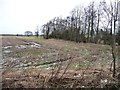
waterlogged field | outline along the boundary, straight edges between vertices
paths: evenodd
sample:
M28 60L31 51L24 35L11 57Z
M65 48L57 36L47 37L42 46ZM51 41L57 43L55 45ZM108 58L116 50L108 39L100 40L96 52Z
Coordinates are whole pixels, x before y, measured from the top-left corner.
M7 88L13 87L11 88L19 87L28 88L55 87L103 87L108 86L115 85L118 79L112 78L112 71L110 71L110 67L112 60L112 58L111 47L107 45L102 45L87 43L78 43L67 41L54 39L50 39L46 40L40 37L2 37L2 55L3 57L2 62L2 66L3 70L2 77L3 88ZM117 68L117 73L119 69L120 68Z

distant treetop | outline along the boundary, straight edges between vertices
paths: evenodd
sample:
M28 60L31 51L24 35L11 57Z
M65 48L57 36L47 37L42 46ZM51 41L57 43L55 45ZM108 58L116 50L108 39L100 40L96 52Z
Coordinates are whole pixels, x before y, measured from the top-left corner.
M34 34L30 31L25 31L24 35L28 36L32 36Z

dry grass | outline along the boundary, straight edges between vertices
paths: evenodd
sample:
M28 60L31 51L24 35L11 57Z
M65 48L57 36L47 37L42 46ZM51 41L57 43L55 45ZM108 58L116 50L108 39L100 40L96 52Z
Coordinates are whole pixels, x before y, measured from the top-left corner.
M33 37L2 37L3 42L2 42L4 47L5 46L12 45L10 46L22 45L26 43L33 42L39 43L39 44L43 46L41 48L37 48L31 47L33 48L19 49L14 47L6 49L3 49L3 58L4 62L3 65L4 71L2 75L3 75L3 87L26 87L24 88L31 87L67 87L65 88L74 87L104 87L109 84L113 83L113 86L115 82L116 84L116 79L112 78L111 75L112 74L109 70L112 59L111 50L110 46L106 45L102 45L87 43L77 43L68 41L52 39L45 40L45 39ZM9 50L13 52L8 53L4 53L5 50Z

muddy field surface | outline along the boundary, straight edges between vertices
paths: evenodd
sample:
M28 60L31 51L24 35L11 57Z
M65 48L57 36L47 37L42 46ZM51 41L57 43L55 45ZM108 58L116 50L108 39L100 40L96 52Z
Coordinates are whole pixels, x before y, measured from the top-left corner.
M3 48L5 46L12 46L10 45L14 46L18 44L26 44L24 43L28 42L28 40L20 39L13 36L14 37L9 37L5 36L7 37L1 37L2 39L2 44Z
M100 87L98 88L105 87L116 87L117 85L117 78L112 78L112 71L110 71L110 65L112 61L112 57L111 50L110 46L104 45L100 45L88 43L78 43L67 41L52 39L45 40L40 37L39 38L33 37L2 37L2 54L3 58L1 62L3 71L2 76L2 84L3 88L15 88L19 87L24 88L44 88L53 87L51 88L58 87L63 87L61 88L68 87L78 87L82 88L87 87L87 88L92 87ZM118 73L119 69L117 69Z

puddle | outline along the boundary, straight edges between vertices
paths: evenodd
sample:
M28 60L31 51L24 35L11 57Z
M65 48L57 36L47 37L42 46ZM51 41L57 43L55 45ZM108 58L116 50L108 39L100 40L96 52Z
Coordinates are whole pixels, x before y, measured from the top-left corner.
M28 43L24 44L26 45L19 45L15 46L16 48L21 49L30 48L28 47L37 48L41 48L42 45L39 44L34 42L30 42Z
M5 49L9 49L13 47L14 46L6 46L1 48Z
M42 64L35 66L37 65L32 65L32 63L31 62L27 63L21 63L13 67L18 68L25 68L29 67L40 68L51 69L53 65L54 66L58 65L58 63L54 63L41 65Z
M17 47L15 48L21 49L25 49L27 47L23 45L19 45L14 47Z
M14 46L6 46L1 48L6 49L10 49L14 47L20 49L31 48L29 47L36 48L41 48L42 46L42 45L34 42L30 42L28 43L23 44ZM10 53L12 51L7 51L9 50L3 52L7 53Z
M33 46L37 47L41 47L41 45L37 43L33 42L32 41L32 45L30 46L35 47Z
M2 52L7 54L13 52L9 50L5 50Z

